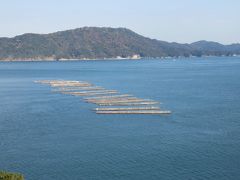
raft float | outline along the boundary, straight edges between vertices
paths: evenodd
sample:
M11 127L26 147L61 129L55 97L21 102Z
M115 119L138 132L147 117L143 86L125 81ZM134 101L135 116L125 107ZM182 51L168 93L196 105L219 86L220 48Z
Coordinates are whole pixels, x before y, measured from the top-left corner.
M80 81L52 80L39 80L34 82L36 83L45 84L51 86L53 92L58 93L69 95L87 97L83 99L86 103L91 103L100 106L107 106L109 107L99 108L92 109L98 114L148 114L155 115L153 114L160 115L171 114L171 111L161 110L159 106L153 106L161 103L153 100L134 97L133 95L127 94L121 94L116 90L108 90L100 86L96 86L88 82L84 81Z

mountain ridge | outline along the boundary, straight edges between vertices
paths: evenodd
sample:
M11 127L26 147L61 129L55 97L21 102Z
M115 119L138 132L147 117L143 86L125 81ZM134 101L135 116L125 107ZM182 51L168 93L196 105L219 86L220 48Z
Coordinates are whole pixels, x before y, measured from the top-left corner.
M240 54L240 44L236 43L235 44L225 45L215 42L203 40L188 44L187 43L183 44L174 42L167 42L142 36L126 28L95 27L84 27L68 30L45 34L28 33L10 38L6 37L0 38L0 60L49 60L72 59L92 59L115 58L127 58L136 56L156 58L165 57L176 57L205 56L231 56Z

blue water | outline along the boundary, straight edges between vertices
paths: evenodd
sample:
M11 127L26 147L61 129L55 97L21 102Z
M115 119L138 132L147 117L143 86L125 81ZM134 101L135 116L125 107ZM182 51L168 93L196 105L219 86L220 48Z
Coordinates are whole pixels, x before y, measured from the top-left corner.
M240 58L192 58L194 59L168 60L111 61L63 62L0 62L0 169L24 174L27 180L36 180L45 179L64 180L68 179L75 180L154 180L177 180L198 179L237 180L240 176ZM129 93L142 98L149 98L160 101L163 109L171 110L173 114L168 116L150 115L97 115L90 110L96 106L82 102L81 97L76 97L52 93L50 87L32 82L43 79L84 80L109 89L115 89L123 93Z

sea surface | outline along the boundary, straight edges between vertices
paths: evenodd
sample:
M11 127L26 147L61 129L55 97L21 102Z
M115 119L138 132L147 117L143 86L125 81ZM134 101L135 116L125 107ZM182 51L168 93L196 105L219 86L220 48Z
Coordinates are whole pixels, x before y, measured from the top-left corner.
M177 59L160 60L86 61L56 62L0 62L0 170L23 173L27 180L158 180L203 180L207 179L216 180L236 180L240 178L240 58L215 58L205 58ZM96 106L85 103L81 98L51 92L51 87L33 82L37 80L44 80L46 79L79 80L87 81L106 88L118 90L122 93L132 94L138 97L154 99L161 102L162 109L171 110L173 114L164 116L154 115L97 115L91 109Z

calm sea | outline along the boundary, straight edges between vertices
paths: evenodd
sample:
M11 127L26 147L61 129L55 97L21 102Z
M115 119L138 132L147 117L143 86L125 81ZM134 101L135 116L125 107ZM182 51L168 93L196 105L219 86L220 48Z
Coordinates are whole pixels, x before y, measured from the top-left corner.
M89 180L181 180L194 179L237 180L240 176L240 58L195 58L176 60L108 61L66 62L0 62L0 169L24 174L27 180ZM81 97L76 97L53 93L48 86L33 83L33 81L43 79L84 80L109 89L115 89L123 93L133 94L138 97L154 99L160 101L163 109L170 110L174 113L168 116L150 115L97 115L90 110L96 106L82 102Z

